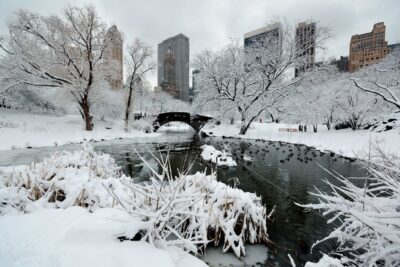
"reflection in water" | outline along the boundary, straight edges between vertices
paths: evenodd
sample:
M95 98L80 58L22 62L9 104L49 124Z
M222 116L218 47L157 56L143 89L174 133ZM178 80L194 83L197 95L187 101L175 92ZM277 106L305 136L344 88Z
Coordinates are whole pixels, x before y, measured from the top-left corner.
M309 193L316 188L329 192L330 188L322 181L326 179L333 180L318 164L330 170L334 170L347 177L356 177L363 176L364 172L357 163L352 163L345 159L330 153L323 153L304 146L275 142L241 140L217 138L198 139L175 133L168 133L163 139L129 140L119 140L92 144L95 150L110 154L126 174L140 181L147 180L152 171L142 162L140 155L150 167L160 172L160 167L154 157L169 157L172 171L174 175L178 175L178 170L186 170L190 173L207 170L208 174L215 167L200 159L201 145L206 144L212 145L221 150L225 146L231 147L233 157L238 163L237 167L224 168L219 167L217 171L218 179L232 186L234 181L233 177L237 177L240 182L237 186L245 191L254 192L261 196L269 211L276 205L274 220L268 227L270 238L277 246L277 254L268 253L268 260L260 266L278 265L283 266L289 266L287 254L290 254L301 265L308 260L315 260L320 257L319 251L328 252L334 246L333 242L326 242L316 247L311 251L311 245L316 241L326 236L331 228L326 223L326 219L314 211L307 212L293 203L316 203L316 198ZM39 160L56 150L64 149L73 150L80 146L63 147L31 150L25 153L17 152L10 153L8 158L1 157L0 165L21 164L27 164L32 160ZM255 161L249 162L243 162L242 154L250 155ZM213 261L205 258L212 265Z

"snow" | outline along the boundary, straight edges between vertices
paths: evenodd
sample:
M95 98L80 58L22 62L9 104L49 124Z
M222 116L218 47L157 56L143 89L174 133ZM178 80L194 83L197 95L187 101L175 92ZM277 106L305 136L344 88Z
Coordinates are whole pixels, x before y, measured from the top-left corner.
M273 141L280 141L301 144L316 148L317 150L326 151L331 151L342 156L349 157L360 157L362 158L367 156L370 145L379 145L382 150L387 153L400 155L400 138L399 129L379 133L366 130L362 130L352 131L351 129L337 130L327 130L326 126L319 125L317 133L312 132L311 125L308 132L280 132L279 128L292 128L297 129L298 125L293 124L275 123L264 123L254 122L252 126L244 136L239 135L239 125L228 125L224 124L216 126L212 125L206 125L203 129L204 132L212 136L222 136L238 138L255 139L263 139Z
M0 234L2 241L0 245L0 266L14 267L31 266L51 267L56 266L74 266L78 267L97 266L144 266L148 267L171 266L183 267L188 266L202 267L207 265L196 258L178 249L158 249L143 241L131 241L121 242L116 238L123 233L121 229L132 218L123 210L106 208L96 210L93 214L84 208L76 207L72 207L65 209L53 209L37 211L31 214L0 216Z
M45 146L53 146L66 144L77 143L87 140L92 140L97 141L121 138L154 137L161 135L154 133L146 134L145 132L132 129L128 132L124 132L124 125L122 120L116 120L112 122L94 121L95 129L90 132L84 130L84 124L82 118L77 115L67 115L59 116L53 115L35 114L0 108L0 150L8 150L17 148L21 148ZM106 127L112 127L112 129L106 129Z
M245 154L243 156L243 160L246 161L250 162L255 160L250 156Z
M317 263L309 262L308 261L305 265L305 267L343 267L343 265L339 259L332 258L325 254Z
M262 266L267 261L268 257L268 249L263 245L259 244L257 245L251 245L247 246L246 251L246 256L240 258L240 259L229 253L221 254L220 251L221 248L217 247L208 248L205 256L200 258L207 263L212 263L213 266Z
M229 152L225 151L226 150L221 151L217 150L213 146L209 145L204 145L200 147L203 149L201 156L204 160L209 161L210 161L217 164L217 166L227 166L232 167L237 166L237 164L235 160L230 156Z

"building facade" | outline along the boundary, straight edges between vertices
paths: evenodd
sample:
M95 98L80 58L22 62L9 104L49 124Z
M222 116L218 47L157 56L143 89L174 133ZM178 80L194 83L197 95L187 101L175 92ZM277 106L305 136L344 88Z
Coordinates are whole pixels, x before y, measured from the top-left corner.
M266 65L268 61L276 61L280 56L282 52L282 28L280 23L275 23L257 29L244 34L244 48L246 65L246 69L251 68L251 65L255 62L261 62Z
M349 70L349 57L347 56L339 56L341 57L337 60L332 60L330 64L332 65L336 65L336 66L340 72L348 72Z
M171 49L169 47L163 61L164 79L164 80L161 84L162 91L169 93L171 95L176 98L179 98L179 92L176 86L176 61Z
M295 69L295 77L299 76L302 73L310 69L314 68L315 64L315 58L316 34L316 22L302 22L297 24L296 31L295 40L298 59L298 65Z
M266 48L273 46L276 46L281 49L282 42L281 41L281 23L273 23L275 24L268 25L263 27L249 32L244 34L244 46L245 50L251 48L265 47Z
M368 33L353 35L351 39L349 51L349 71L352 72L359 70L361 68L368 66L377 62L386 56L389 52L387 41L385 41L385 26L383 22L375 23L372 31Z
M118 89L122 88L123 82L123 42L121 34L115 25L112 25L108 30L106 37L107 46L104 52L104 56L103 69L106 79L109 83L112 89Z
M395 51L396 51L400 50L400 43L397 43L389 45L388 46L390 52Z
M167 54L169 50L174 59L175 70L174 74L175 78L175 89L178 93L175 97L183 101L189 102L189 38L182 34L175 35L177 36L169 38L158 44L158 85L162 87L163 82L171 82L167 76L172 73L169 71L165 72L165 67L171 67L165 64L165 59L167 59Z

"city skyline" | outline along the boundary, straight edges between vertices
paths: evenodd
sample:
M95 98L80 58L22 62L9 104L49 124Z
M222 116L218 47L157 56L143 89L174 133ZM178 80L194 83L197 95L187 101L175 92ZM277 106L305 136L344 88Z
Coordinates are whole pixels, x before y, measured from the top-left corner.
M315 20L319 25L329 27L334 36L327 44L327 50L325 54L317 53L317 60L331 58L337 58L348 55L348 51L352 35L369 32L374 23L381 21L385 22L386 28L386 39L389 44L400 42L400 19L397 14L398 1L365 1L361 6L359 2L333 1L324 4L318 1L304 1L300 3L289 1L283 3L274 1L261 1L255 0L250 3L243 1L221 1L217 3L210 1L203 1L199 3L190 1L149 1L145 3L140 1L120 2L122 4L116 5L109 1L96 1L95 5L99 13L110 25L115 24L124 36L124 45L131 42L137 37L148 43L157 51L157 44L162 40L180 33L185 34L191 41L190 61L194 56L206 48L217 49L229 42L229 38L243 38L243 34L269 24L276 16L285 17L293 27L299 22L310 19ZM66 4L77 5L82 5L92 2L84 0L56 1L6 1L0 1L0 33L5 33L7 21L15 10L22 8L29 9L44 15L60 13ZM149 78L152 86L157 85L157 74L155 71ZM125 10L141 10L135 16ZM193 10L193 2L197 8Z

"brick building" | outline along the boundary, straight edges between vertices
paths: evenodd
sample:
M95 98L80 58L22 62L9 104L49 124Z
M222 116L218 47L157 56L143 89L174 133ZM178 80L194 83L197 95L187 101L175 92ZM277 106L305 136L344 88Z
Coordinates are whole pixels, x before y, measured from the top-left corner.
M386 56L389 52L388 44L385 38L385 26L383 21L378 23L374 24L372 31L368 33L353 35L351 39L349 53L349 71L353 72L377 62Z

